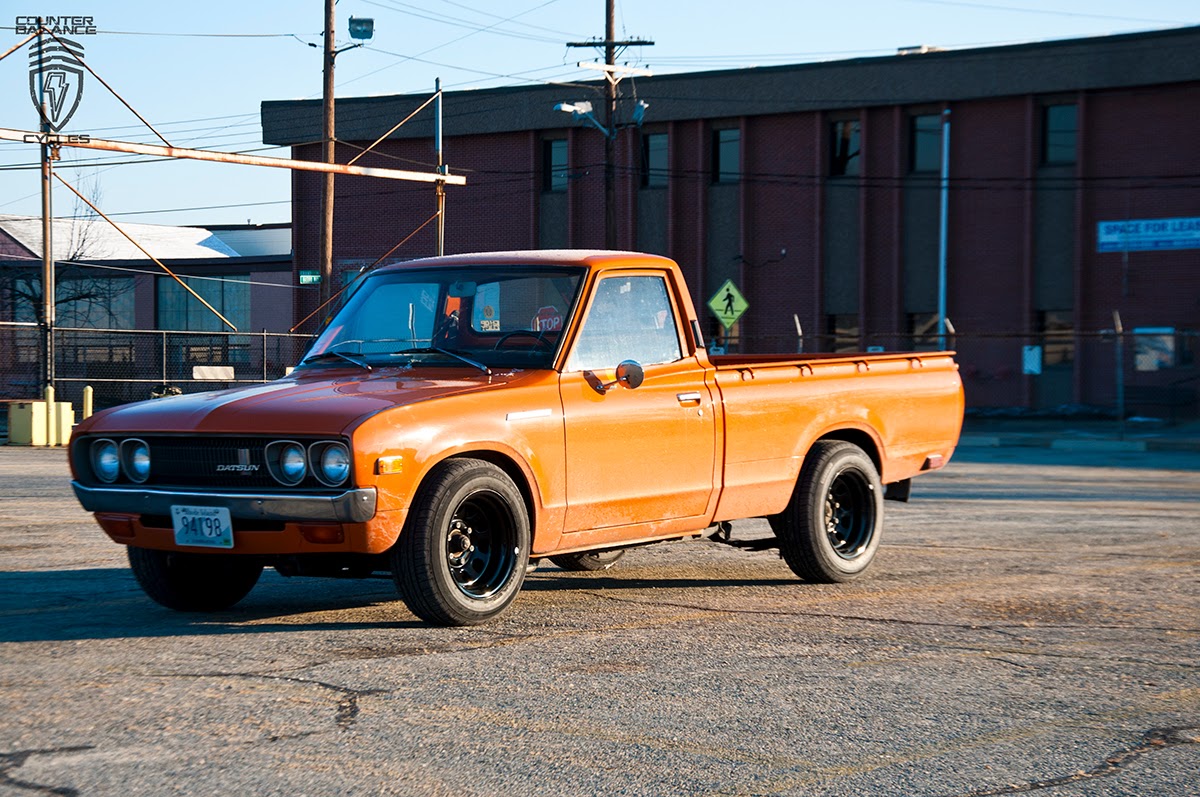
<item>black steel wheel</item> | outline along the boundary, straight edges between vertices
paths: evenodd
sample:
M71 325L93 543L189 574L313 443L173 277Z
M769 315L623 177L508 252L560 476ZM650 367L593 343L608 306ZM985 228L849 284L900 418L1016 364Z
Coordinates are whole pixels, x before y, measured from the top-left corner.
M156 602L168 608L186 612L218 611L232 607L247 595L257 583L263 569L262 563L256 559L236 555L185 553L129 547L126 552L132 571L142 590Z
M472 625L490 620L505 610L517 595L524 580L529 557L530 529L527 508L518 488L502 470L493 464L473 459L451 459L435 467L419 490L403 531L391 554L394 579L402 599L413 613L431 623L442 625Z
M883 490L875 465L862 449L848 442L822 441L815 444L806 457L791 502L781 514L769 519L778 539L783 557L795 574L809 581L829 583L848 581L861 575L873 561L879 545L883 522Z
M612 568L625 554L625 549L613 549L551 555L549 559L563 570L577 572L589 572L602 571Z

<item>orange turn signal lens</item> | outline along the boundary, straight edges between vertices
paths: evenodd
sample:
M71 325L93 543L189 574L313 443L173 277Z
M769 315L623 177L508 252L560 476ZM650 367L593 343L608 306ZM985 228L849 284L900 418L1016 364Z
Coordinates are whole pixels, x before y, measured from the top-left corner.
M398 474L403 472L403 456L388 456L377 459L376 466L376 473L380 475L393 474Z
M300 524L300 533L307 542L315 544L338 544L344 542L345 536L343 528L340 524Z

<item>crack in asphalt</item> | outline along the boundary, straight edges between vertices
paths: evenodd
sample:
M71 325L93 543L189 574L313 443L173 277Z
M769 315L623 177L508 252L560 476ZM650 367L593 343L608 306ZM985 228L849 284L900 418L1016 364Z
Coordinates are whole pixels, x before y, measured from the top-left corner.
M387 694L396 690L388 689L356 689L313 679L261 673L245 673L214 672L179 674L163 673L155 674L154 677L199 679L206 678L218 679L223 678L274 681L320 687L341 696L335 711L334 722L338 729L342 731L350 730L356 722L360 711L359 700L364 697L381 694ZM297 734L270 736L268 741L276 741L315 735L315 731Z
M30 757L41 755L54 755L92 750L94 746L73 746L54 748L17 751L8 753L0 753L0 784L23 790L66 797L74 797L79 794L78 790L68 787L56 787L33 783L17 779L12 775L12 771L22 768Z
M1079 771L1068 775L996 788L976 790L960 794L953 797L995 797L1002 795L1027 793L1117 774L1139 759L1153 752L1177 746L1200 743L1199 727L1180 726L1150 729L1143 734L1139 744L1119 750L1107 756L1103 762L1085 771Z

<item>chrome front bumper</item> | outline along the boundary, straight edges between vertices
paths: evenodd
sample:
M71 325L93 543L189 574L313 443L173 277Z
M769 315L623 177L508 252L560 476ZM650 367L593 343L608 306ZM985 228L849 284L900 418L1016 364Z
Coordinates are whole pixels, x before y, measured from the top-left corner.
M377 495L374 488L351 489L335 496L322 496L287 494L255 494L187 491L126 487L89 487L72 480L72 486L79 501L86 511L150 515L170 515L172 505L226 507L232 517L284 521L318 521L352 523L364 522L375 516Z

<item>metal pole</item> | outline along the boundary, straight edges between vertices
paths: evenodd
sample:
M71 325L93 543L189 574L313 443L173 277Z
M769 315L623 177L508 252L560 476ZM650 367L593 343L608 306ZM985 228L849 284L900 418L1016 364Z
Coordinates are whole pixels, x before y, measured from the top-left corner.
M53 248L52 181L52 160L53 152L48 140L51 131L49 110L46 103L44 87L45 80L44 65L45 52L43 19L39 17L37 42L39 67L38 74L39 108L41 117L40 130L45 136L40 148L41 156L41 174L43 270L42 278L45 365L44 374L46 387L52 387L55 375L54 335L56 286L55 281Z
M334 142L335 138L335 89L334 84L335 44L335 0L325 0L324 64L323 69L323 126L322 161L332 164L335 160ZM320 303L326 303L332 294L334 200L335 175L331 172L324 174L321 203L322 217L320 227Z
M611 72L606 74L605 99L604 187L605 195L605 247L611 250L617 248L615 174L615 150L616 86ZM615 0L606 0L605 64L609 66L615 65Z
M441 83L440 78L435 78L435 131L436 169L439 174L446 174L443 153L443 109ZM445 183L439 180L436 184L436 198L438 218L436 228L436 255L444 255L445 231Z
M1116 402L1117 411L1119 439L1123 440L1125 436L1125 401L1124 378L1124 355L1123 326L1118 310L1113 310L1114 331L1116 336L1115 357L1116 355L1115 372Z
M950 141L950 109L944 109L942 113L942 139L940 193L938 276L938 345L941 350L946 350L947 281L948 220L949 159Z

